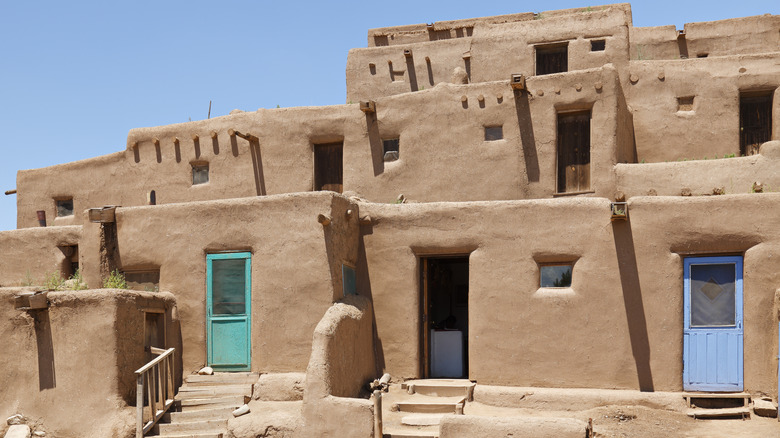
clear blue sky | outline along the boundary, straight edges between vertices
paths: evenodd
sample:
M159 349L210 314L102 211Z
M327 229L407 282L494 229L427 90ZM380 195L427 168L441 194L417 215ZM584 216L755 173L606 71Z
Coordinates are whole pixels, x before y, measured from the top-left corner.
M20 1L2 0L0 7L0 179L0 230L16 228L16 196L3 196L3 191L15 188L16 171L78 160L124 150L129 129L205 119L212 100L212 116L226 115L233 109L252 110L280 106L328 105L345 103L345 68L348 49L366 46L366 32L368 28L603 4L560 0L532 1L405 1L196 1ZM634 26L652 26L712 20L780 12L778 0L702 1L638 1L632 4Z

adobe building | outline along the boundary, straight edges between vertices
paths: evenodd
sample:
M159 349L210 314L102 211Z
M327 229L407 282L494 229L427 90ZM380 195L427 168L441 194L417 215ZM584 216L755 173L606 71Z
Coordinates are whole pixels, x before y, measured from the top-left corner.
M130 130L124 150L100 157L17 173L17 230L0 232L0 340L4 354L0 356L0 418L20 412L62 436L134 436L136 429L136 371L163 349L174 348L171 374L176 388L204 366L254 379L254 400L297 402L297 418L280 420L293 436L375 437L382 411L368 395L366 384L388 372L394 382L441 378L470 380L469 397L489 404L498 388L576 388L627 391L639 398L649 394L728 394L744 400L778 399L778 332L780 305L780 16L769 15L651 28L633 28L630 4L613 5L450 21L368 30L368 46L349 51L346 69L347 105L262 109L181 124ZM33 310L30 284L55 272L67 278L79 269L89 291L50 291L43 310ZM474 430L519 430L517 424L466 416L443 417L433 436L474 436ZM96 290L115 269L125 275L128 291ZM228 436L255 436L247 416L230 420ZM83 409L95 412L85 427ZM60 404L77 393L80 403ZM561 422L583 434L586 428Z

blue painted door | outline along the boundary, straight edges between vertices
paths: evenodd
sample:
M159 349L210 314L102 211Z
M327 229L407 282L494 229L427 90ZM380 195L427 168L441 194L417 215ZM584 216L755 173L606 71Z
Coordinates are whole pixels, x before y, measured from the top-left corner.
M735 392L743 391L743 308L742 304L743 290L743 262L741 256L728 256L726 257L696 257L684 259L684 349L683 386L686 391Z
M217 371L247 371L251 369L251 254L247 252L233 253L207 254L207 338L208 364Z

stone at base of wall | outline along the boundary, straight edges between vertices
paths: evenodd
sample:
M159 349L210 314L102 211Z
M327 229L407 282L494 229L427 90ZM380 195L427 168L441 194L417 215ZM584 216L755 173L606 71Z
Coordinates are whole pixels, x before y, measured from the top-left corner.
M253 396L255 400L274 401L298 401L303 399L303 390L306 378L306 373L272 373L261 375L254 387Z
M441 418L439 438L479 437L486 438L511 436L517 438L531 437L536 438L583 438L586 434L587 424L580 420L565 418L513 417L509 418L468 416L458 415L448 415Z
M5 434L4 438L31 438L31 430L29 426L25 425L12 425Z
M759 416L773 418L777 417L777 407L770 399L762 398L758 398L753 401L754 404L753 409L755 414Z

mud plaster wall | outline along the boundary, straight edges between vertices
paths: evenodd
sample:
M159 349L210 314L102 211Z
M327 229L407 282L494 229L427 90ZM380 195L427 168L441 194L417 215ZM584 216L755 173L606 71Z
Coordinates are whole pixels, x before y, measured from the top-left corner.
M303 411L306 427L320 436L368 437L373 435L373 401L357 397L365 393L365 384L375 377L375 362L371 302L367 297L357 296L349 296L330 307L318 324L313 334L312 353L307 369Z
M44 284L45 278L48 274L61 272L65 263L69 267L70 261L59 247L78 245L81 235L81 227L75 226L57 227L43 227L18 230L0 231L0 246L3 252L3 259L0 265L0 286L20 286L30 281L36 285Z
M6 371L0 375L1 399L7 402L0 404L0 416L6 417L20 412L37 424L42 424L48 433L60 437L90 437L123 436L134 429L134 409L127 405L128 398L134 399L134 393L128 392L135 382L134 370L143 365L143 306L171 308L173 296L143 294L110 290L95 290L48 293L50 307L45 311L29 312L14 309L13 297L20 289L7 288L0 290L0 341L3 353L0 357L0 366Z
M631 22L629 5L612 5L605 8L566 10L559 14L542 13L543 19L506 22L502 23L476 22L472 37L448 39L431 42L419 42L398 46L358 48L350 50L347 63L347 101L366 100L430 88L436 84L451 82L454 69L459 68L468 73L469 83L475 83L508 80L511 74L519 73L534 76L536 59L534 45L539 44L568 42L568 71L599 67L608 63L614 63L621 69L628 64L628 29ZM606 43L605 51L591 52L591 39L604 39ZM405 56L404 50L411 50L411 57Z
M183 373L189 374L206 364L206 253L229 251L248 251L252 253L252 327L252 370L263 372L303 372L311 354L311 335L317 323L336 297L341 297L340 271L342 261L354 264L357 252L357 207L330 191L252 198L117 209L120 269L129 270L155 267L160 269L160 289L176 295L183 348ZM82 257L97 258L99 225L86 224ZM317 220L318 213L332 216L332 222L326 231ZM99 281L96 269L85 271L87 282ZM345 214L347 207L352 208L356 213L349 220ZM95 266L95 260L84 261L85 266Z
M628 104L632 111L637 145L638 161L654 162L721 157L727 154L740 155L740 91L774 91L773 108L773 133L775 140L780 129L780 70L775 55L751 55L742 57L693 59L672 61L631 61L628 74L636 78L636 82L631 81L625 88ZM694 96L693 111L679 111L677 98Z
M673 196L680 195L683 189L689 189L693 195L705 195L712 194L714 189L721 188L728 194L743 193L751 193L755 182L763 183L763 192L777 192L780 188L780 175L777 170L780 165L780 141L776 140L762 144L759 154L745 157L677 162L637 164L619 164L615 167L618 189L629 197L646 195L652 190L654 194Z
M771 305L779 274L773 254L780 244L780 236L771 225L780 194L687 198L635 197L629 205L630 222L610 222L608 200L588 198L488 203L405 205L362 205L362 210L376 221L363 237L368 278L361 278L361 287L370 288L376 316L379 365L398 378L419 377L419 261L420 255L469 254L469 377L483 384L531 386L620 388L668 391L682 390L682 259L678 253L745 253L745 390L772 393L775 386L776 322ZM574 261L572 288L564 290L539 290L539 263Z
M631 60L669 60L685 58L694 58L705 55L709 57L760 53L777 52L780 45L780 34L777 29L780 25L780 15L765 14L761 16L753 16L708 22L688 23L684 25L685 37L678 40L678 31L674 25L666 26L631 28Z

